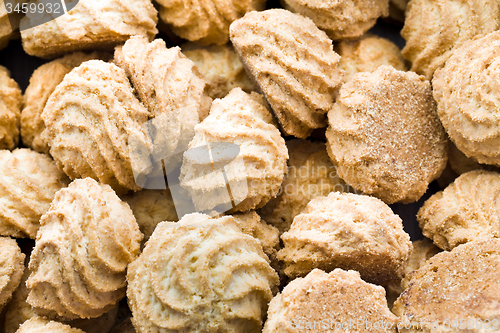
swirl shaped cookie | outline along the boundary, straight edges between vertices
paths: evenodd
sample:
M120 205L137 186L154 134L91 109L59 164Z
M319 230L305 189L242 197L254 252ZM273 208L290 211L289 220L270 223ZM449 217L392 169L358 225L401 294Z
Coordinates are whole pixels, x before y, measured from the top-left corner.
M326 119L325 114L330 110L335 99L342 80L342 71L338 68L339 57L333 50L332 43L325 33L318 29L310 19L301 16L282 9L274 9L261 12L251 12L233 23L230 28L231 40L249 75L265 96L286 135L293 135L300 138L305 138L311 134L312 130L326 126Z
M332 192L326 197L319 197L311 200L304 211L295 218L290 230L281 236L285 247L278 252L278 259L283 260L285 264L285 273L291 277L304 276L315 268L330 271L335 268L352 269L358 271L365 281L383 285L402 278L412 247L409 236L404 232L401 219L385 204L377 198L361 195Z
M454 53L456 48L477 35L489 33L498 29L500 17L499 6L497 0L438 0L434 1L420 0L412 0L408 5L406 12L405 24L401 32L402 37L406 40L406 44L402 51L403 56L412 63L411 70L425 76L428 80L432 79L434 72L443 66L449 57ZM480 47L488 46L486 43Z
M74 328L66 324L61 323L56 321L49 320L45 318L36 316L23 323L15 333L87 333L79 329Z
M329 126L326 135L328 142L327 147L329 155L338 167L338 175L355 189L379 198L388 204L398 202L408 203L418 200L425 192L430 182L439 177L447 162L447 141L444 130L436 113L436 105L432 95L430 83L416 73L399 71L389 66L380 66L374 73L358 73L347 83L342 86L338 100L328 114Z
M160 19L167 23L174 33L183 38L204 45L213 44L222 45L228 42L229 38L229 27L232 22L244 16L247 12L263 10L265 7L265 0L224 0L220 1L208 0L188 0L184 1L168 0L158 0L160 7Z
M37 314L49 317L57 317L66 320L81 318L95 318L112 309L119 300L125 296L126 282L125 278L127 265L139 256L140 242L143 237L128 205L120 200L108 185L98 183L90 178L74 180L69 187L58 192L55 197L48 212L41 217L41 225L30 260L29 266L31 273L26 284L30 290L27 300Z
M21 280L24 270L24 263L25 257L15 240L8 237L0 237L0 312L11 298L12 295L17 288Z
M389 15L389 0L367 0L353 1L345 0L335 1L313 0L280 0L284 8L309 18L321 29L325 31L331 39L335 40L353 38L359 37L375 25L378 18L382 16L385 17Z
M42 114L42 118L46 127L41 136L50 145L50 152L59 167L72 179L90 177L112 186L115 191L140 190L134 177L134 171L150 170L151 166L148 158L152 150L152 144L144 124L148 119L149 113L136 97L124 71L116 65L97 60L91 60L84 63L67 74L49 98ZM134 149L138 150L140 154L136 154ZM135 154L140 158L134 158Z
M133 316L132 321L138 333L155 332L261 332L262 319L265 315L273 291L278 281L278 276L269 265L269 260L264 253L258 240L242 232L231 216L214 219L202 214L190 214L185 216L177 223L164 222L159 224L139 258L128 266L127 279L128 283L127 294L129 303Z
M65 75L69 73L72 69L79 66L84 62L93 59L107 59L108 57L104 54L95 52L90 54L76 52L50 62L41 66L35 70L30 78L30 82L23 97L24 101L21 116L21 137L24 145L36 151L49 154L49 146L40 136L45 127L41 114L50 96L62 81Z
M498 78L500 74L500 32L496 31L489 34L483 35L465 43L454 52L443 68L435 73L433 81L434 95L437 102L439 116L448 134L459 150L481 163L500 166L500 133L498 129L500 125L500 119L497 114L497 110L500 105L500 99L497 92L499 87Z
M22 104L22 94L18 84L10 77L10 72L4 67L0 65L0 149L13 149L18 145L19 139L19 132L21 113L20 115ZM0 7L4 7L1 4Z
M45 58L51 58L74 51L102 49L110 50L115 46L124 42L132 36L144 36L152 40L158 31L156 27L157 21L157 12L150 0L79 0L75 7L67 13L40 25L34 26L44 13L29 13L20 21L23 49L30 55ZM36 0L35 4L42 3L42 0Z
M17 149L11 152L7 150L0 150L0 204L0 235L6 236L35 238L39 225L40 217L48 210L56 192L67 185L69 181L65 174L58 169L54 161L47 155L35 152L28 149Z
M277 194L286 171L286 163L288 156L286 145L278 129L274 126L272 116L263 97L257 93L247 94L239 88L235 88L224 98L213 102L209 116L195 127L195 135L189 146L189 151L184 154L184 160L181 169L180 182L181 186L189 191L195 207L198 211L207 211L224 206L223 210L244 211L261 207ZM203 158L201 148L211 146L211 157ZM231 155L236 147L236 156Z

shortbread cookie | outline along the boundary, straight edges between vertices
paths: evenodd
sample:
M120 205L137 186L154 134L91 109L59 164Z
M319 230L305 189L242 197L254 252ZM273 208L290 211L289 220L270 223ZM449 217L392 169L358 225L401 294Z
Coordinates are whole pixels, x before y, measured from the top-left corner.
M30 319L20 326L16 333L86 333L84 331L56 321L52 321L42 317L37 316Z
M263 333L278 333L313 332L318 333L335 332L359 332L396 333L397 317L391 313L387 305L383 288L363 281L358 272L336 269L328 274L316 268L304 278L297 278L285 287L281 293L275 296L269 305L268 317L264 327Z
M391 66L398 70L405 71L407 70L404 59L399 48L388 39L369 34L367 34L361 38L353 41L344 41L335 45L335 50L341 57L339 67L345 71L343 82L348 82L357 72L372 72L382 65L386 65Z
M498 277L500 273L500 239L485 239L464 244L457 247L450 252L442 252L434 256L423 266L412 274L409 286L396 302L393 310L400 318L400 333L431 332L493 332L498 331L498 326L500 294L500 281ZM484 325L488 323L489 329Z
M424 235L433 240L436 245L445 250L450 250L459 245L468 242L484 237L500 237L500 205L497 201L498 191L500 191L500 173L481 170L475 170L463 174L459 177L443 191L438 192L428 199L420 209L417 216L418 221Z
M18 84L14 80L10 78L10 72L4 67L0 65L0 149L13 149L18 145L19 139L20 115L22 104L22 95ZM4 6L0 4L0 8Z
M0 311L3 309L20 283L23 273L25 256L14 239L7 237L0 237Z
M243 65L239 59L237 54L234 49L230 44L220 45L214 45L207 47L200 46L194 43L184 43L181 47L183 53L196 64L199 70L206 78L208 85L207 89L209 97L216 98L223 98L234 88L239 87L246 92L249 93L255 90L255 86L245 72Z
M478 163L477 161L470 157L468 157L462 152L451 142L449 142L448 147L448 164L454 173L456 173L456 177L464 173L471 171L480 169L484 170L500 172L500 167L492 165Z
M389 66L382 66L372 73L358 73L347 83L342 86L338 100L328 114L329 126L326 134L328 142L327 147L329 155L338 167L338 175L355 189L379 198L388 204L398 202L409 203L418 200L426 191L429 183L438 177L446 166L447 158L447 144L445 132L436 113L436 106L432 96L430 83L416 73L399 71Z
M326 126L326 114L335 100L343 75L338 65L340 57L333 51L332 43L325 33L318 29L310 19L301 16L282 9L274 9L261 12L250 12L243 18L234 22L231 26L231 40L248 73L262 91L274 112L285 134L305 138L311 134L312 130Z
M477 35L488 33L498 29L500 16L498 0L436 0L432 1L422 0L412 0L408 5L406 12L405 24L401 34L406 41L406 44L402 51L404 57L412 63L411 70L425 76L430 80L437 69L443 67L448 58L454 53L456 48ZM482 54L484 46L493 50L493 45L481 43L477 54ZM470 57L467 53L459 52L460 56Z
M23 108L21 114L21 137L24 145L36 151L44 153L49 153L49 147L46 142L41 139L40 136L45 127L44 123L41 117L42 112L50 96L57 86L72 69L81 65L81 63L92 59L104 59L108 58L105 54L95 52L91 54L76 52L50 62L41 66L33 72L28 86L24 95L24 99Z
M229 38L229 27L232 22L242 17L248 12L265 9L265 0L224 0L220 1L208 0L189 0L180 2L173 0L158 0L160 7L160 19L167 23L174 33L183 38L204 45L213 44L222 45L228 42Z
M288 167L288 171L283 182L279 193L277 197L271 200L263 207L259 210L259 214L269 223L279 229L280 233L287 231L292 223L295 216L299 214L306 206L310 200L318 196L327 196L331 191L343 192L347 192L352 189L338 176L336 168L332 163L327 153L325 144L321 142L312 142L307 140L295 139L286 142L289 154Z
M285 261L285 272L289 277L304 276L315 268L330 271L336 268L351 269L359 271L364 280L383 285L402 278L412 247L409 236L404 232L401 219L385 204L377 198L361 195L332 192L326 197L318 197L310 201L305 210L300 214L296 216L290 230L281 236L285 247L278 252L278 259Z
M265 315L268 303L271 299L279 277L269 265L269 260L263 251L258 240L242 232L232 217L228 216L214 219L202 214L185 215L178 223L163 222L158 225L139 258L128 266L127 280L128 284L127 293L129 304L133 314L132 321L138 333L155 332L161 333L186 331L191 332L261 332L262 319Z
M125 296L125 272L127 265L138 256L142 234L128 205L120 200L108 185L98 183L90 178L74 180L68 187L57 193L48 212L40 220L41 225L30 260L29 267L32 272L26 284L30 290L27 301L34 309L37 314L49 317L58 317L65 320L81 318L95 318L112 309L119 300Z
M180 178L181 186L189 191L196 209L200 211L218 210L223 204L223 211L228 210L232 212L259 208L277 195L285 173L288 154L284 139L273 123L272 116L263 97L256 93L248 94L236 87L224 99L214 100L208 117L195 127L195 135L189 146L190 150L185 153Z
M149 113L136 97L124 71L116 65L97 60L91 60L84 63L67 74L49 98L42 114L42 118L46 127L41 136L50 146L50 152L59 167L72 179L90 177L112 186L115 191L140 190L133 173L144 174L151 170L149 156L152 151L152 143L144 125L148 119Z
M448 134L457 147L467 156L476 159L479 163L490 164L500 166L500 121L497 115L499 105L497 93L499 85L497 78L500 73L500 63L496 60L500 55L500 32L496 31L492 33L478 37L465 43L457 49L446 63L445 67L437 71L433 80L434 96L437 102L439 116Z
M35 238L39 226L39 219L49 208L56 192L67 185L69 181L65 174L58 169L55 163L48 155L39 153L28 149L17 149L12 152L0 149L0 235L6 236Z
M388 16L389 12L389 0L361 0L357 1L343 0L332 1L316 0L280 0L284 8L310 18L319 28L325 31L334 40L359 37L375 25L378 18L382 16Z
M66 14L51 20L46 23L27 29L35 24L45 12L27 13L26 17L21 20L21 36L24 50L30 55L46 58L52 58L72 51L102 49L110 50L115 46L124 42L132 36L138 35L148 37L151 41L158 32L156 27L157 21L157 12L150 0L79 0L77 5ZM42 0L36 0L35 4L42 3Z

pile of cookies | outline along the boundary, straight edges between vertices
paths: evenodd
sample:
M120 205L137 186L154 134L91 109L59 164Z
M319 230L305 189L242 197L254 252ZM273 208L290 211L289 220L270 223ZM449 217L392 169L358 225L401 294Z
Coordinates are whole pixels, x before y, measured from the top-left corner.
M500 97L500 3L495 0L390 0L281 0L281 9L262 0L183 0L66 0L69 12L61 16L46 10L47 1L0 1L0 48L20 34L25 53L48 60L33 73L24 95L7 68L0 66L0 329L7 333L52 332L99 333L236 332L475 332L500 331ZM425 239L412 242L392 204L421 205L416 218ZM401 51L393 42L368 32L380 18L401 29L406 45ZM429 185L436 180L443 191L429 194ZM155 38L160 29L170 40Z

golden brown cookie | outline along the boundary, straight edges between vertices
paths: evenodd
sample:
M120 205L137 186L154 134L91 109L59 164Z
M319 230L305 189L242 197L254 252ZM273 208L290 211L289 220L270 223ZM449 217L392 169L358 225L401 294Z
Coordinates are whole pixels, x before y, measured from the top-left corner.
M89 54L76 52L42 65L33 72L28 86L23 97L24 101L21 116L21 137L24 145L36 151L44 153L49 153L49 147L46 142L39 137L45 127L44 123L41 117L42 112L50 96L57 86L72 69L81 65L81 63L92 59L104 59L108 58L106 54L96 52Z
M54 162L48 155L39 153L28 149L17 149L11 152L7 150L0 150L0 204L0 235L6 236L35 238L39 225L39 219L49 208L50 204L54 197L55 193L68 184L69 180L64 173L59 170Z
M237 54L234 49L230 44L220 45L214 45L206 47L200 46L194 43L189 42L181 45L182 52L191 60L195 63L201 73L207 79L207 91L209 96L213 98L223 98L234 88L239 87L246 92L249 93L255 90L255 86L245 72L243 65L239 59Z
M423 266L412 274L409 286L396 302L393 310L400 318L400 333L433 332L439 333L450 332L496 332L500 324L498 320L499 316L500 288L500 240L495 238L472 242L458 246L450 252L441 252L434 256Z
M24 323L20 326L16 333L86 333L84 331L56 321L52 321L42 317L37 316L30 319Z
M10 78L10 72L4 67L0 65L0 149L13 149L18 145L19 139L19 132L22 102L22 95L18 84L14 80ZM4 7L1 4L0 7Z
M405 23L400 35L406 40L406 44L402 51L404 57L412 63L411 70L423 75L430 81L436 69L443 67L448 58L454 53L456 48L477 35L488 33L498 29L500 16L498 0L436 0L432 1L422 0L413 0L407 5ZM490 46L481 44L481 53L484 46Z
M470 41L466 42L454 52L441 70L436 71L433 81L434 96L437 102L439 116L448 134L459 150L469 157L473 158L480 163L489 164L500 166L500 133L499 129L500 121L497 115L497 110L500 105L497 94L499 84L497 79L500 74L500 62L496 61L500 54L500 32L496 31L489 34L480 36Z
M224 0L220 1L208 0L188 0L179 2L174 0L158 0L160 7L160 17L171 29L174 33L183 38L204 45L213 44L222 45L228 42L229 38L229 27L232 22L240 18L250 11L263 10L265 7L265 0Z
M445 250L450 250L461 244L485 237L500 237L500 205L497 201L498 191L500 191L500 173L481 170L475 170L463 174L459 177L443 191L438 192L429 198L420 209L417 216L418 221L424 235L433 240L436 245Z
M342 71L338 68L339 57L333 50L332 43L325 33L318 29L311 20L300 15L281 9L274 9L261 12L251 12L232 24L230 30L231 40L241 60L245 66L250 76L257 84L269 103L286 135L293 135L300 138L305 138L311 134L312 130L326 126L326 114L335 100L342 78Z
M379 199L363 195L333 192L326 197L318 197L311 200L303 212L295 217L290 229L281 236L285 247L278 252L278 259L285 262L285 273L291 277L304 276L315 268L330 271L336 268L351 269L359 271L364 280L374 283L384 285L395 280L400 280L403 276L412 247L409 236L404 232L401 219L385 204Z
M321 142L312 142L307 140L295 139L286 142L289 154L288 166L288 170L277 197L271 200L263 207L259 210L259 214L269 223L279 229L281 233L287 231L292 223L295 216L299 214L306 206L310 200L318 196L327 196L331 191L343 192L347 192L352 189L338 176L336 168L332 163L327 153L325 144Z
M39 20L41 15L48 15L44 12L28 13L20 22L23 49L30 55L45 58L51 58L74 51L102 49L112 50L113 47L124 42L132 36L144 36L152 40L158 31L156 27L157 21L157 12L150 0L79 0L77 5L66 14L53 19L46 23L29 28ZM36 0L35 4L42 3L42 0Z
M348 82L357 72L372 72L382 65L386 65L391 66L398 70L405 71L407 70L404 59L399 48L389 40L372 34L365 34L362 38L351 41L343 41L335 45L335 50L341 57L339 67L345 71L343 82Z
M0 312L11 298L12 295L17 288L21 280L23 274L25 257L15 240L9 237L0 237L0 308Z
M447 158L447 144L445 132L440 123L432 95L430 83L416 73L399 71L389 66L380 66L374 73L357 73L352 80L342 86L338 100L328 114L329 126L326 134L328 142L327 147L329 155L338 167L338 175L355 189L379 198L388 204L398 202L408 203L418 200L426 191L429 183L438 177L446 166Z
M56 317L67 320L81 318L93 318L98 317L112 309L119 300L125 296L126 281L125 277L127 265L139 255L140 242L143 237L128 205L119 199L109 185L98 183L90 178L74 180L68 187L57 193L48 212L40 220L41 225L30 260L29 266L31 273L26 284L30 290L27 301L34 309L37 314L49 317Z
M317 0L280 0L284 8L310 18L318 27L326 32L331 39L335 40L353 38L359 37L375 25L378 18L382 16L388 16L389 4L389 0L360 0L356 1L344 0L331 1Z
M312 332L318 333L335 332L359 332L396 333L397 317L392 314L387 306L384 288L366 282L361 279L359 273L355 271L345 271L341 269L336 269L328 274L316 268L305 277L295 279L284 288L282 292L274 297L269 305L267 320L264 327L263 333L279 333Z
M207 211L215 209L221 213L227 210L243 212L252 209L260 208L272 198L277 195L285 173L288 154L284 139L273 123L273 118L263 97L256 93L248 94L236 87L224 98L213 102L209 116L195 127L195 135L189 146L189 151L185 153L180 178L180 185L189 191L197 211ZM212 157L204 153L209 143ZM224 208L219 210L222 204ZM234 149L236 154L232 155Z
M159 224L138 259L129 265L127 276L128 286L127 291L128 301L133 314L132 321L138 333L155 332L161 333L186 331L191 332L261 332L262 319L265 315L274 288L278 281L278 276L269 265L269 260L257 239L243 233L231 216L214 219L202 214L185 215L178 223L164 222Z

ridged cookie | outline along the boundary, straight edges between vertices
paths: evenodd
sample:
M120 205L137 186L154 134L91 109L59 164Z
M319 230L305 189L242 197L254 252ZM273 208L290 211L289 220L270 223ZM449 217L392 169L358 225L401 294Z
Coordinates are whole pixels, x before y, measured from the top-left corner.
M285 173L288 154L284 140L273 123L272 116L263 97L257 93L247 94L239 88L235 88L224 98L213 102L209 116L195 127L195 135L189 146L190 151L184 154L184 161L181 169L180 182L181 186L189 191L197 211L207 211L225 205L223 210L244 211L261 207L271 199L277 195ZM230 156L230 152L226 155L226 148L222 148L221 152L217 152L217 143L238 145L239 149L238 156ZM208 143L212 148L212 158L203 158L203 152L198 153L197 147L207 147Z
M261 332L261 324L279 277L269 265L269 260L264 253L258 240L242 232L231 216L214 219L202 214L185 215L178 223L164 222L159 224L139 258L129 266L127 276L128 284L127 293L129 304L133 314L132 321L138 333L197 332Z
M498 1L494 0L412 0L408 5L406 12L405 24L401 32L406 44L402 51L403 56L412 63L411 70L423 75L430 81L436 69L443 67L448 58L454 53L456 48L477 35L488 33L498 29L500 16ZM481 44L481 53L483 47L490 47L486 44Z
M363 195L332 192L326 197L318 197L310 201L305 210L300 214L296 216L290 230L282 235L284 248L278 252L278 259L285 262L285 273L291 277L304 276L315 268L330 271L336 268L350 269L359 271L363 279L370 282L383 285L403 277L412 246L409 235L404 232L401 219L385 204L379 199Z
M327 146L329 155L338 167L338 174L347 183L357 190L378 197L388 204L398 202L409 203L418 200L425 192L430 182L439 177L447 162L447 139L436 112L436 106L432 94L430 83L416 73L399 71L389 66L381 66L373 73L358 73L347 83L343 85L336 103L328 113L329 125L326 135L328 141Z
M56 321L52 321L42 317L37 316L30 319L20 326L16 333L86 333L84 331Z
M10 77L10 72L4 67L0 65L0 149L9 149L11 150L18 146L19 138L19 132L21 113L20 115L22 104L22 94L18 84ZM4 8L1 4L0 8Z
M143 237L128 205L120 200L108 185L98 183L90 178L74 180L69 187L58 192L49 210L41 219L41 225L30 260L29 266L31 273L26 284L30 290L27 300L37 314L52 317L57 317L67 320L81 318L94 318L100 316L113 308L118 301L125 296L126 281L125 277L127 265L139 256L140 242Z
M318 29L311 20L300 15L281 9L273 9L260 12L251 12L233 23L230 28L231 40L250 77L254 80L266 98L274 112L285 134L305 138L311 134L312 130L326 126L326 114L335 100L342 78L342 71L338 68L339 57L333 50L332 42L325 33Z
M434 97L437 101L438 113L442 123L451 139L460 150L468 157L472 157L480 163L489 164L500 166L500 119L497 113L500 103L498 92L499 87L498 78L500 74L500 32L496 31L489 34L480 36L465 43L454 52L443 68L435 73L433 81Z
M0 312L11 298L13 293L17 288L21 280L24 270L24 263L25 257L15 240L9 237L0 237Z
M40 225L39 221L41 216L48 210L56 192L67 185L69 181L65 174L58 169L55 163L48 155L39 153L28 149L17 149L11 152L7 150L0 150L0 204L0 235L6 236L35 238Z
M43 15L48 15L44 12L28 13L20 22L23 49L30 55L45 58L51 58L74 51L101 49L110 50L115 46L124 42L132 36L138 35L148 37L151 41L158 32L156 27L157 21L157 12L150 0L79 0L77 5L66 14L53 19L46 23L30 28ZM42 3L42 0L36 0L35 4Z

